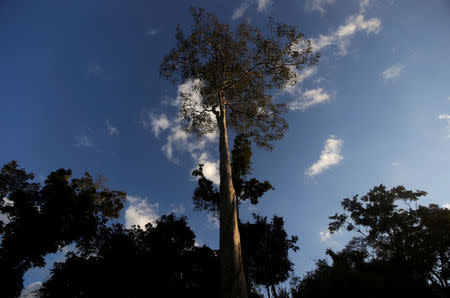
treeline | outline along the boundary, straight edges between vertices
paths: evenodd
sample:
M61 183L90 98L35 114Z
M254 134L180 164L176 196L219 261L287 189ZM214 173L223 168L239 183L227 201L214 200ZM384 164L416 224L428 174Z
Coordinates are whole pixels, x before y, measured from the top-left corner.
M125 198L125 192L107 189L101 179L96 181L87 172L82 178L71 178L71 171L62 169L52 172L42 185L33 182L34 175L23 170L13 161L3 166L0 172L0 212L4 220L0 222L0 297L19 297L23 287L23 275L28 269L45 266L44 256L57 252L70 245L73 249L67 253L64 261L56 263L40 289L34 294L41 297L220 297L220 250L196 245L194 233L187 224L185 217L177 217L173 214L162 216L155 225L127 228L120 224L112 224L111 220L119 217ZM341 251L326 250L327 259L318 260L315 269L300 278L293 275L294 264L289 260L289 252L298 250L298 237L286 235L283 217L274 216L270 219L255 214L252 221L246 222L239 220L244 267L247 280L249 297L370 297L390 296L405 297L449 297L450 262L450 210L432 204L427 207L418 205L418 200L427 194L422 191L410 191L401 186L389 189L380 184L361 197L345 198L342 202L343 212L330 217L329 231L334 232L345 229L356 235ZM257 205L265 192L274 189L269 182L251 178L251 144L244 134L235 139L231 163L238 207L245 200ZM204 177L201 164L193 173L198 183L193 195L195 209L218 213L219 192L211 181ZM279 286L284 282L289 280L290 287Z

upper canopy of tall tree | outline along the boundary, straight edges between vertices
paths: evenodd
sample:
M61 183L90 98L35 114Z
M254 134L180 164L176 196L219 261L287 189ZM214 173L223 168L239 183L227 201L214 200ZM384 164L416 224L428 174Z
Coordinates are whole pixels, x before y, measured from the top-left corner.
M220 23L219 19L215 14L206 12L202 9L190 8L194 21L191 34L186 36L179 25L177 28L176 45L162 61L160 74L173 82L190 82L193 87L190 92L180 93L180 113L184 130L200 135L217 130L215 115L219 116L221 112L226 110L227 123L238 133L244 133L253 138L256 144L261 147L271 149L273 140L281 139L288 127L283 115L286 110L286 105L281 103L273 103L270 91L274 89L281 89L290 84L295 84L299 78L299 72L306 66L317 65L319 56L313 54L311 44L296 27L275 22L270 18L266 32L247 23L240 24L233 31L230 25ZM193 92L198 92L199 96L194 96Z

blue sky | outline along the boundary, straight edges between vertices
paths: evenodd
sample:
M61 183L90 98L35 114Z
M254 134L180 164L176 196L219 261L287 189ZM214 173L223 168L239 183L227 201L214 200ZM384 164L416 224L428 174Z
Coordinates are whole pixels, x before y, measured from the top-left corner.
M343 233L329 237L326 232L329 216L340 210L340 201L345 197L364 193L377 184L426 190L429 194L422 203L449 204L450 170L450 1L388 0L323 0L153 1L106 1L1 1L0 8L0 134L2 139L0 158L2 164L14 159L41 179L57 168L71 168L77 177L86 171L107 177L109 187L126 191L130 198L119 221L127 224L144 222L173 211L186 216L197 235L197 241L216 248L218 244L218 229L207 214L193 211L191 198L195 183L190 174L198 162L204 163L210 178L217 179L217 142L214 137L198 140L184 134L177 125L177 90L186 90L192 82L176 86L159 78L159 63L174 44L175 25L180 24L187 30L191 21L189 6L203 7L216 13L222 21L233 25L247 21L260 26L271 16L280 21L298 26L322 56L318 67L303 74L303 81L293 88L277 93L278 99L289 103L291 109L287 117L291 129L271 153L254 148L254 177L271 181L276 189L264 197L256 209L243 205L241 213L245 220L253 211L268 216L276 214L285 218L287 232L300 236L300 251L292 255L298 276L313 268L315 259L323 257L326 247L341 248L349 237ZM49 269L31 271L26 276L25 285L45 279Z

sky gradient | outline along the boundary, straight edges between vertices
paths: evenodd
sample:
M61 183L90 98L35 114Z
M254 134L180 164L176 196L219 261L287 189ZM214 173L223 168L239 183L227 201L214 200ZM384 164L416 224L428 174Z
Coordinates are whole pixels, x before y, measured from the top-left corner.
M154 221L161 215L173 212L188 217L188 222L197 235L197 242L217 249L219 231L212 215L194 211L191 197L195 186L191 173L198 163L205 163L206 176L217 182L218 143L215 135L199 140L182 132L177 123L177 95L179 90L188 90L195 81L173 86L158 76L161 58L175 45L175 28L178 23L188 32L191 23L190 4L217 13L222 22L235 26L244 21L263 27L270 15L279 21L298 26L322 56L317 67L304 72L300 84L275 93L276 100L287 102L291 108L287 116L290 130L271 152L253 149L253 177L271 182L275 189L264 196L257 207L242 205L240 215L248 220L253 212L270 217L274 214L284 217L288 233L299 236L300 251L291 255L297 276L313 268L315 260L325 256L325 248L341 249L350 237L344 233L330 236L326 231L328 216L340 211L340 200L355 194L364 194L380 182L390 187L398 185L427 191L428 195L421 203L449 204L450 176L450 1L390 0L320 0L156 1L7 1L0 2L0 108L1 164L17 159L21 166L35 173L40 181L54 169L71 168L76 178L86 171L96 176L105 175L109 188L127 191L128 200L119 221L128 225ZM48 267L41 269L32 269L25 277L25 286L45 280ZM47 258L52 261L61 257L57 255Z

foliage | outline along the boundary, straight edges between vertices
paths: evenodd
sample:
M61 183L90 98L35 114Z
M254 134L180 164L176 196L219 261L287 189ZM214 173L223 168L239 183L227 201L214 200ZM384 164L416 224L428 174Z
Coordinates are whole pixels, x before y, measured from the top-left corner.
M195 235L188 226L184 217L177 218L172 214L160 218L155 226L148 224L145 229L134 227L130 229L125 229L119 224L104 230L99 236L95 253L84 257L71 254L65 262L57 263L53 269L50 279L46 281L40 291L41 297L193 297L219 297L219 261L215 252L205 246L195 247Z
M362 197L345 198L342 202L345 213L335 215L330 217L329 231L334 232L343 227L350 231L355 231L360 235L352 239L345 249L338 253L328 250L327 254L333 259L330 266L326 260L319 260L315 270L307 274L305 278L297 283L293 290L293 297L327 297L338 294L349 297L375 297L396 295L402 297L446 297L450 294L448 284L450 278L449 271L450 241L450 210L441 208L433 204L428 207L416 205L419 198L427 194L423 191L411 191L399 186L388 190L383 184L375 187Z
M242 23L233 31L229 25L220 23L219 19L215 14L206 12L202 9L190 8L194 21L190 35L186 36L179 25L176 31L176 46L163 59L160 69L160 74L173 82L189 82L194 86L194 90L200 94L200 99L188 92L180 94L180 113L182 120L182 126L186 131L200 135L217 131L216 119L212 115L219 116L224 107L227 111L227 122L238 133L244 133L253 139L258 146L271 149L273 141L280 139L284 134L288 126L282 115L286 110L286 105L273 103L269 91L275 88L282 89L288 84L295 84L299 78L298 74L304 67L317 64L319 56L312 54L311 44L296 27L284 24L276 23L270 18L267 30L263 31L250 25L250 23Z
M87 172L82 178L70 180L71 170L60 169L51 173L46 180L43 187L32 181L34 175L19 168L17 162L13 161L4 165L0 172L0 212L7 218L6 222L0 222L0 234L1 238L0 253L0 279L4 285L2 287L2 295L9 297L15 297L19 295L22 288L23 274L29 269L36 266L41 267L45 265L44 256L55 252L75 241L77 245L90 242L99 230L109 218L117 218L122 208L126 193L119 191L112 191L93 181L92 177Z
M255 178L248 178L248 176L251 172L251 155L252 157L251 141L244 135L239 135L235 137L232 153L232 160L231 167L233 182L235 189L237 204L237 208L244 201L248 200L254 205L258 204L260 198L269 190L273 190L274 189L268 181L261 182ZM218 191L214 186L212 181L208 180L203 173L203 165L201 164L198 169L194 170L192 175L197 177L197 186L194 191L193 198L195 209L199 211L204 210L212 212L217 212L220 195Z
M242 238L242 246L244 265L248 279L251 283L267 287L274 286L288 279L289 275L293 270L293 264L289 259L289 250L296 251L300 248L296 245L298 238L296 235L289 238L284 228L284 222L283 217L273 216L271 222L267 222L267 218L254 214L254 222L241 223L240 227Z

